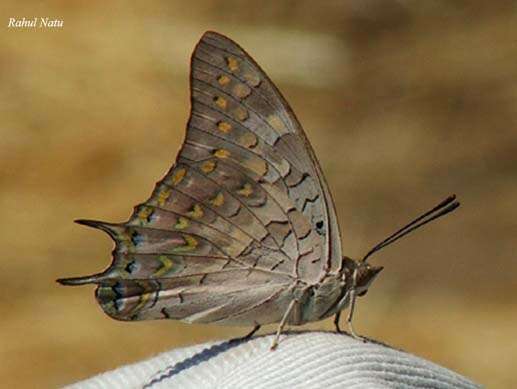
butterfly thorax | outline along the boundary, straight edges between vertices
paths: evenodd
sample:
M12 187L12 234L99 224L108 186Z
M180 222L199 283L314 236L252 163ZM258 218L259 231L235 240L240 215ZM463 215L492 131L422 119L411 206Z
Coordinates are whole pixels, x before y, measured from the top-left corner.
M347 297L347 293L354 287L354 281L353 274L359 266L357 262L347 257L343 257L341 269L335 273L328 273L316 284L309 287L306 291L304 300L302 306L302 318L303 322L307 322L324 319L334 314L347 307L350 299Z
M317 284L304 288L302 297L300 303L300 311L297 319L297 323L290 323L298 325L325 318L332 314L333 307L339 302L342 291L345 285L345 283L339 275L330 274L318 282Z
M302 307L302 316L303 322L318 320L331 316L344 309L350 304L351 293L352 289L357 296L363 296L367 291L371 283L382 269L382 267L375 267L368 264L353 260L347 257L343 257L342 262L342 266L339 272L334 274L330 273L325 276L319 283L310 287L307 291Z
M383 270L383 266L373 266L364 261L357 261L345 256L342 259L342 266L340 272L342 278L347 281L344 293L353 291L356 296L364 296L367 292L369 287L378 274ZM344 306L339 307L338 311L344 308L348 305L349 301L344 301Z

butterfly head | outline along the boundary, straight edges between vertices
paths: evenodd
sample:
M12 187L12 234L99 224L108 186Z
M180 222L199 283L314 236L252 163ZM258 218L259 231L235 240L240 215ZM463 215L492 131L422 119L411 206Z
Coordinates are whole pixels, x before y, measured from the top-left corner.
M362 262L358 262L356 267L354 271L355 285L355 289L358 296L364 296L367 292L369 287L378 274L383 270L383 266L373 266L368 263Z
M342 258L342 262L344 270L341 275L344 283L349 288L353 288L357 296L362 296L366 294L370 285L377 276L382 270L383 266L373 266L366 262L354 260L346 256Z

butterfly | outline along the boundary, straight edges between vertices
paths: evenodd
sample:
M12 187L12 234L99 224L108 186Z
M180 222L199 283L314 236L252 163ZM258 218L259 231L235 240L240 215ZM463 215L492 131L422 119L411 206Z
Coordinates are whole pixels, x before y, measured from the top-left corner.
M254 60L235 42L217 32L206 32L197 44L191 58L190 88L191 92L191 111L184 142L173 166L155 188L150 198L136 207L126 223L112 223L89 220L76 220L80 224L104 230L115 242L112 265L103 272L91 276L58 279L64 285L97 284L96 298L103 310L115 320L173 319L196 323L254 326L248 338L263 324L279 323L272 349L276 347L284 325L299 325L335 315L335 325L338 333L340 312L350 306L347 322L352 336L360 338L351 326L356 298L365 294L382 267L372 266L366 261L372 254L422 225L455 209L459 204L452 195L375 246L359 261L342 255L340 232L334 204L326 181L314 152L296 116L278 89Z

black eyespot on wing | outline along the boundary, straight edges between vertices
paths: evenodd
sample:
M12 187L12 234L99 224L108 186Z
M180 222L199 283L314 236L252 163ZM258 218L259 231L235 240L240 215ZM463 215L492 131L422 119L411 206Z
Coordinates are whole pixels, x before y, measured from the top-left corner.
M321 221L316 222L315 226L316 230L316 232L320 235L324 235L326 232L324 224L324 222L320 220Z
M134 246L136 246L143 242L143 236L136 231L132 231L130 237L131 235L131 241Z
M124 269L124 270L130 274L134 271L135 271L137 266L135 261L132 261L128 263Z

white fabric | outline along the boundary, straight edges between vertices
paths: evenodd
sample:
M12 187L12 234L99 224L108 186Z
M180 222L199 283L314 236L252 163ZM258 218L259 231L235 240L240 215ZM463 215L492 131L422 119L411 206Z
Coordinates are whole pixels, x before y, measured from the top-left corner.
M480 388L477 384L447 369L407 353L373 342L364 343L346 335L320 332L284 334L276 351L270 351L272 336L260 336L245 342L237 341L210 343L169 351L148 360L122 367L69 386L71 388L266 388L442 388Z

